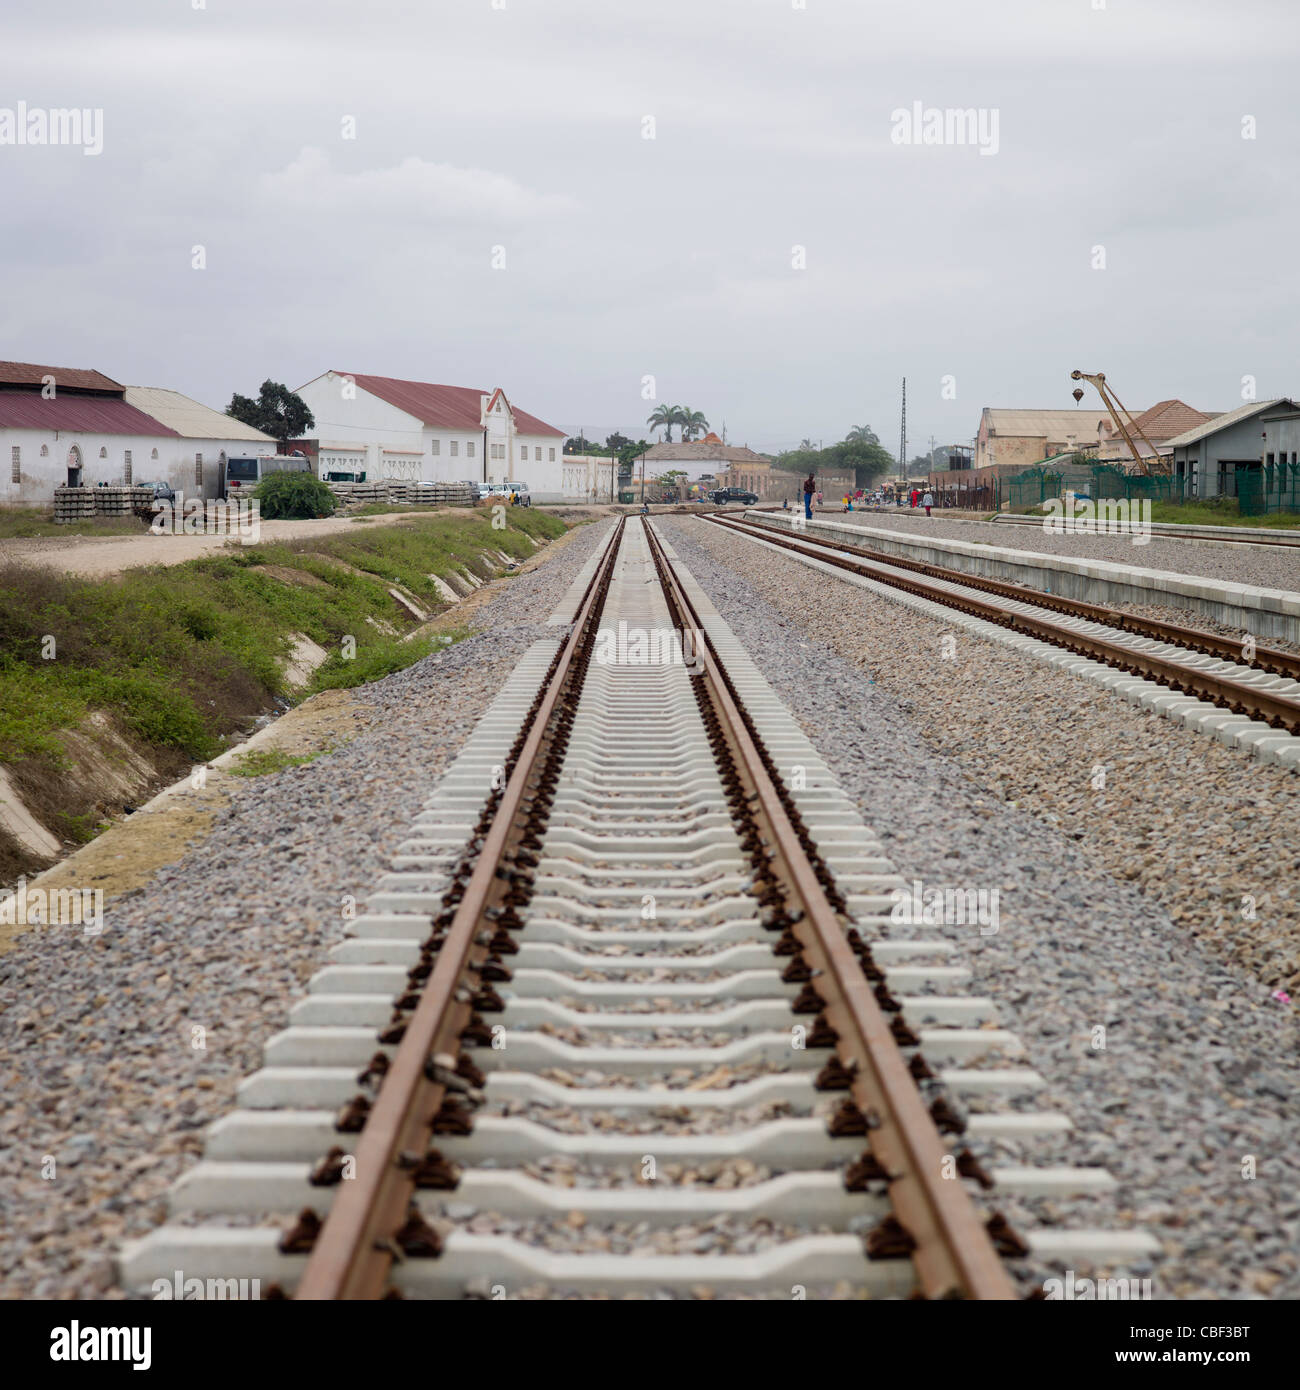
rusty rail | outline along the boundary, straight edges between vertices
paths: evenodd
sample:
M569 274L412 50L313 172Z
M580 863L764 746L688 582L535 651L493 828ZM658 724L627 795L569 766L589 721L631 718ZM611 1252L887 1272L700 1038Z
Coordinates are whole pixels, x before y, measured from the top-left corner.
M404 1255L437 1255L440 1241L411 1203L417 1186L446 1186L442 1159L428 1147L441 1115L450 1124L458 1118L446 1110L450 1092L465 1088L467 1068L458 1060L461 1035L475 1020L474 1009L500 1007L482 973L490 961L496 968L487 980L510 978L494 951L493 934L503 923L492 907L514 903L512 853L536 831L528 816L543 795L547 755L567 742L567 733L556 728L594 634L626 522L620 519L592 579L576 619L551 668L493 814L490 797L481 843L470 842L475 861L466 881L458 876L448 898L460 895L443 936L436 921L424 954L430 972L408 1018L401 1006L385 1038L399 1042L368 1112L355 1149L355 1177L338 1185L331 1210L318 1232L308 1231L302 1238L312 1251L295 1297L308 1300L380 1298L385 1292L392 1263Z
M1270 648L1257 648L1251 661L1241 654L1243 643L1193 629L1137 618L1113 610L927 564L819 538L795 538L762 526L710 515L722 528L751 536L997 624L1021 632L1202 699L1294 733L1300 733L1300 702L1263 691L1227 677L1211 675L1103 638L1077 632L1049 620L1011 612L1006 607L971 596L956 595L925 581L936 579L1134 632L1205 654L1217 655L1276 674L1300 679L1300 657ZM899 568L919 577L893 574L876 566ZM867 565L846 557L854 554Z
M850 937L836 907L843 905L722 664L651 524L645 525L651 553L675 619L696 658L697 695L707 726L724 740L744 792L740 799L754 819L768 856L766 870L756 870L756 893L778 912L778 923L798 945L783 978L806 983L796 1010L818 1014L812 1032L833 1037L837 1064L824 1070L817 1083L825 1089L846 1089L853 1099L843 1132L869 1135L870 1151L856 1168L860 1177L887 1182L893 1214L867 1239L868 1254L880 1258L910 1255L924 1296L1007 1300L1016 1297L992 1238L971 1203L901 1049L896 1030L907 1033L906 1025L890 1023L887 1013L900 1017L880 974L874 991L865 972L873 968L868 946Z

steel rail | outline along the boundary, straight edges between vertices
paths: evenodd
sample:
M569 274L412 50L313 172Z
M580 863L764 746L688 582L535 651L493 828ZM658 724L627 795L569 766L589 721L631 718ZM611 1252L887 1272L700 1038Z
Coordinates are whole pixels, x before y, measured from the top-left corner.
M878 556L863 550L817 539L787 537L768 528L709 517L724 529L756 538L919 596L1135 674L1279 728L1300 734L1300 702L1263 691L1227 677L1208 674L1146 652L1141 652L1097 636L1080 633L1052 621L1014 612L973 596L957 595L926 582L927 577L978 589L993 582L946 571L911 578L874 567L883 564L909 569L936 569L894 557ZM846 549L869 563L863 564L838 553ZM1034 601L1023 591L1015 590L1016 602Z
M691 639L697 676L705 685L756 817L769 842L772 871L784 887L792 931L801 946L824 1006L824 1020L837 1035L836 1051L855 1103L866 1118L871 1152L889 1183L890 1201L925 1296L1004 1300L1017 1297L989 1234L955 1173L945 1176L952 1162L897 1041L812 862L793 825L755 730L743 710L722 663L651 523L644 530L673 615Z
M1252 643L1253 655L1246 656L1247 642L1162 620L1140 617L1111 607L1019 586L1010 582L964 572L871 549L869 545L860 546L823 537L799 537L806 542L994 594L1183 647L1300 681L1300 654ZM728 517L732 525L746 527L756 534L771 536L771 528L758 526L733 513Z
M333 1205L317 1236L295 1296L301 1300L376 1299L384 1295L393 1261L402 1254L398 1236L408 1219L419 1165L428 1155L434 1120L447 1093L446 1079L455 1068L460 1034L471 1018L474 989L465 980L488 956L488 947L479 941L493 897L505 890L498 871L511 845L525 834L519 823L526 792L542 762L550 737L549 727L580 650L591 641L626 523L620 519L594 574L576 618L552 668L547 685L438 954L360 1134L355 1151L355 1177L338 1185Z

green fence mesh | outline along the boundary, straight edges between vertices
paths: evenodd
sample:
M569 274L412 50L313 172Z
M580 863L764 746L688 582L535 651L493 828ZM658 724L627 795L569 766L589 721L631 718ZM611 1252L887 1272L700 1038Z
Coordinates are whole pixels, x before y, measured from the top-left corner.
M1235 484L1239 509L1241 516L1257 516L1284 511L1300 513L1300 464L1288 464L1256 467L1239 467L1235 469Z

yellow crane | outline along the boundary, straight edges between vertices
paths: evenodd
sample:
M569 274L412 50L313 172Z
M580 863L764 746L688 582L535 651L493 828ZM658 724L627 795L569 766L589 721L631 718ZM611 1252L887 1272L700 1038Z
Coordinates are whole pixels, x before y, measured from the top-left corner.
M1106 406L1111 417L1133 456L1137 473L1144 475L1164 475L1171 471L1169 461L1161 457L1155 447L1137 425L1130 414L1107 385L1104 373L1088 374L1075 369L1071 374L1071 379L1078 381L1087 381L1094 385ZM1143 456L1134 441L1133 434L1138 436L1149 451L1149 456ZM1072 394L1077 403L1084 395L1082 388L1075 388ZM1120 413L1129 420L1126 426Z

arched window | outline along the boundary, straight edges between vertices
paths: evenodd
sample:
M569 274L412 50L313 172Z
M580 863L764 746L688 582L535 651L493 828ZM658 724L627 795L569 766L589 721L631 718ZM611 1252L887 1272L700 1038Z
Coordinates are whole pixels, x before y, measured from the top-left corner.
M48 445L42 444L40 451L40 458L48 457L49 453Z
M67 487L80 487L83 461L80 446L73 444L70 449L67 456Z
M103 459L107 459L108 455L107 448L102 446L99 452L99 458Z
M159 456L157 447L152 449L151 455L151 459L155 461L157 460Z

